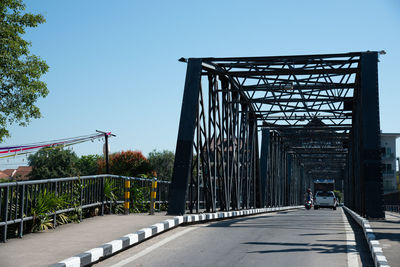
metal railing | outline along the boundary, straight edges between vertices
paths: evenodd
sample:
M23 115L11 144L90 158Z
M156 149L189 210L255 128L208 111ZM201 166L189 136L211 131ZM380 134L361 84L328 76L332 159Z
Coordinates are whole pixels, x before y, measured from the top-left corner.
M400 213L400 205L386 205L384 206L385 210L386 211L395 212Z
M5 242L10 232L15 232L17 236L22 237L26 227L26 222L37 219L37 210L43 208L44 198L51 199L62 199L63 205L53 205L53 208L46 213L45 216L53 216L52 223L55 228L57 215L61 214L76 211L82 221L82 211L89 208L98 207L98 212L101 216L106 212L111 213L114 207L124 202L124 182L129 179L132 184L131 188L130 201L133 207L138 203L138 194L141 195L139 200L141 205L149 205L150 199L150 190L153 179L121 176L115 175L95 175L91 176L73 177L15 182L0 183L0 232L1 240ZM168 195L169 181L158 180L157 196L156 203L159 209L161 205L167 204Z
M395 176L396 171L394 170L384 170L381 172L385 175L390 175Z
M395 157L394 153L385 153L382 155L382 159L394 159Z

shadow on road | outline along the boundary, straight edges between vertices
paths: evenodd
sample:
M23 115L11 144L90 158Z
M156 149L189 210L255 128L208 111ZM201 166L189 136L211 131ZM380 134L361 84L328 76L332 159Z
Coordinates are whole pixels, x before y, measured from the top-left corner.
M245 242L241 244L260 246L259 250L248 251L247 253L259 253L263 254L276 253L291 253L311 251L323 254L347 254L347 249L346 239L343 239L346 233L344 228L341 210L335 211L310 211L308 212L296 211L279 212L272 215L270 214L246 217L211 224L206 227L235 228L268 228L292 231L295 236L316 236L317 240L310 242ZM362 266L375 266L372 258L361 227L350 217L346 216L354 233L358 250L360 254ZM388 238L400 238L399 234L393 234L392 236L388 236Z
M281 246L288 247L293 246L297 248L273 250L267 249L269 250L250 251L247 253L267 253L286 252L290 252L313 251L317 251L320 253L347 253L347 245L339 245L324 243L318 243L314 244L306 243L295 243L273 242L246 242L242 244L256 245L271 246L277 247L275 246ZM334 240L338 242L341 241L346 241L344 240Z

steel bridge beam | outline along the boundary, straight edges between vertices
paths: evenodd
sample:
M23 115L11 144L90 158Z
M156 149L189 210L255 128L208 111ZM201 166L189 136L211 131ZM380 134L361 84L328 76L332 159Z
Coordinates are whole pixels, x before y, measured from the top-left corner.
M201 73L201 59L189 59L187 67L187 71L181 113L174 165L172 182L170 186L169 197L168 214L180 215L185 214L186 198L188 182L190 176L192 159L193 155L192 150L196 123L197 109L193 108L197 106L199 97Z
M263 130L262 128L261 151L260 163L261 191L261 207L265 207L266 205L266 197L268 184L268 160L269 150L270 136L269 129L264 128Z
M363 195L366 209L361 211L368 217L373 218L385 218L383 203L383 181L381 169L381 154L380 131L379 108L378 73L378 56L377 52L361 53L360 91L360 109L359 118L361 123L360 154L361 168L360 172L363 180Z

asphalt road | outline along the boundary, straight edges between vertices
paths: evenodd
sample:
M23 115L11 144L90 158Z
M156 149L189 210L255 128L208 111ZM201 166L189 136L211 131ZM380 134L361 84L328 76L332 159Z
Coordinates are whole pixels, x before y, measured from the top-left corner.
M245 217L206 224L191 225L177 228L151 239L101 262L96 265L116 267L127 266L321 266L325 267L332 266L373 266L372 260L362 240L361 232L355 229L356 237L343 212L340 208L335 211L329 209L311 210L298 210Z

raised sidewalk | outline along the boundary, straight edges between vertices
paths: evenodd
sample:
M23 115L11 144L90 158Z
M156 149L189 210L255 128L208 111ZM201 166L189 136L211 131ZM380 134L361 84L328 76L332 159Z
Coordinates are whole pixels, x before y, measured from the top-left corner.
M9 267L18 266L48 266L55 263L93 248L127 234L149 226L167 219L173 218L173 216L166 216L164 212L153 215L143 214L117 215L112 215L98 216L86 219L79 223L72 223L52 229L46 232L34 233L25 235L20 239L9 239L7 243L0 243L0 266L5 266Z
M387 260L388 265L392 267L400 267L400 214L392 212L385 212L386 220L382 221L376 221L370 220L370 224L373 231L377 240L380 242L383 253Z

